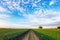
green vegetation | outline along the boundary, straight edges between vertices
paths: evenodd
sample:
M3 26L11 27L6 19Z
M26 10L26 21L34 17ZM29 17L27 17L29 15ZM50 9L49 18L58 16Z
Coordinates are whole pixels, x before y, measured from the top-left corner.
M32 33L30 33L29 38L29 40L34 40Z
M40 39L41 40L60 40L60 29L33 29L36 34L37 34ZM9 40L7 39L15 37L19 35L20 35L28 30L29 29L0 29L0 40ZM34 40L32 36L32 34L30 34L29 40Z
M21 34L26 31L28 30L25 29L0 29L0 40L6 40L7 38L7 40L12 37L14 37Z
M37 35L38 35L41 40L60 40L60 29L36 29L34 30Z

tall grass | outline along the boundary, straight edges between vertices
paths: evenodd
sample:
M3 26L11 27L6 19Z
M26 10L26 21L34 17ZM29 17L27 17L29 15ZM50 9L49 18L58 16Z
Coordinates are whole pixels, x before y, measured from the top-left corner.
M58 29L35 29L35 33L38 35L41 40L60 40L60 30Z
M7 40L12 37L16 36L28 30L24 29L0 29L0 40L4 40L7 39Z

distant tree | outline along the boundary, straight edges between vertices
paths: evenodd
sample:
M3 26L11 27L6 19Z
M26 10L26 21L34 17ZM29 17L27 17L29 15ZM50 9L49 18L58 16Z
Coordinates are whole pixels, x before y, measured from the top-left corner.
M60 26L56 27L59 29L60 29Z
M42 29L42 26L39 26L40 29Z

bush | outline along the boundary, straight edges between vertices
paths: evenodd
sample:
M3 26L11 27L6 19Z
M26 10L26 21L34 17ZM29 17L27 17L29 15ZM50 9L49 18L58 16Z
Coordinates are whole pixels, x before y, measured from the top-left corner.
M40 29L42 29L42 26L39 26Z

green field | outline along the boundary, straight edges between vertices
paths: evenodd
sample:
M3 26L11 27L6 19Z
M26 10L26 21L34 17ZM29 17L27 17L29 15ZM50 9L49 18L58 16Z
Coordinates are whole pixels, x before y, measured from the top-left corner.
M60 29L33 29L33 30L37 35L40 39L41 40L60 40ZM0 29L0 40L9 40L7 39L12 38L21 34L27 31L29 29ZM31 37L31 36L30 35L30 37Z
M34 30L37 35L38 35L41 40L60 40L60 29L36 29Z
M26 31L28 30L25 29L0 29L0 40L7 40L12 37L14 37L21 34Z

